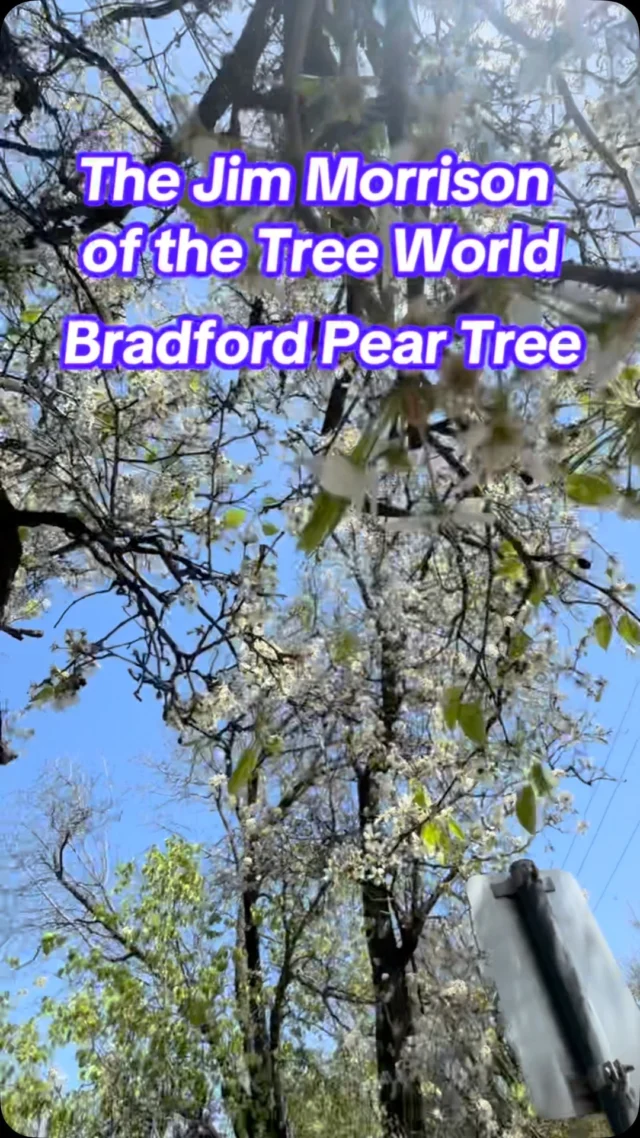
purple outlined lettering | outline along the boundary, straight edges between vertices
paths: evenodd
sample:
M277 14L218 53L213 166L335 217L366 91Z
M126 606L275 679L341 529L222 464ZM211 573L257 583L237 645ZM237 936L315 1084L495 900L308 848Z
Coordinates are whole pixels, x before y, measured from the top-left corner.
M515 277L556 278L560 273L564 249L565 224L553 222L548 224L542 231L519 222L511 224L506 234L491 234L486 236L461 234L457 225L452 223L438 224L423 223L415 225L402 222L390 225L390 256L393 273L397 277L440 277L450 272L460 277Z
M191 222L162 225L149 240L149 247L153 254L153 271L161 277L174 278L215 276L224 279L234 277L245 271L249 256L249 249L246 241L238 235L223 234L213 238L199 232Z
M84 190L84 203L91 206L108 205L143 205L164 207L177 204L183 198L186 178L184 171L173 163L165 162L148 167L134 160L131 154L125 151L107 152L80 152L76 158L76 170L87 175Z
M297 228L294 224L273 222L255 225L253 232L254 241L263 248L259 272L268 279L285 275L285 254L288 248L286 242L290 243L296 232Z
M553 200L554 176L552 168L546 163L524 163L512 164L496 162L483 166L470 162L459 162L457 154L450 150L442 150L434 163L390 163L383 161L368 163L360 152L345 152L336 155L322 151L308 153L305 158L301 191L301 203L312 206L333 205L435 205L439 206L483 204L498 208L506 204L529 205L551 205Z
M268 357L268 363L280 369L289 370L300 369L309 366L313 352L313 342L315 327L315 318L308 316L298 316L292 322L289 328L283 328L280 335L276 334L274 328L274 339ZM289 343L293 345L293 352L287 351Z
M335 155L324 151L306 154L300 200L306 205L471 205L480 203L496 208L506 205L551 205L553 200L554 176L552 168L544 163L490 163L484 167L472 162L460 162L455 151L442 150L433 163L367 161L360 152L346 152ZM142 205L165 206L178 204L184 195L186 178L182 167L166 161L150 167L138 162L127 151L81 152L76 159L76 169L86 175L84 202L88 205ZM211 155L207 174L189 183L188 197L196 205L293 206L296 199L296 170L291 164L279 162L249 162L242 150Z
M381 326L368 326L360 324L360 339L354 353L361 367L372 370L392 366L407 370L430 368L436 368L440 366L445 348L450 344L453 338L453 330L447 326L430 326L404 325L394 330Z
M121 232L116 235L101 233L91 235L81 245L78 251L78 265L88 277L103 278L115 275L124 278L131 278L137 275L141 255L146 246L148 238L148 226L143 223L131 223L123 228Z
M585 362L588 352L588 338L584 330L578 326L572 325L562 325L554 330L549 339L548 351L550 365L560 370L574 368Z
M323 151L306 153L300 199L303 205L340 205L355 204L358 200L358 177L363 160L362 154L355 152L346 152L336 155Z
M341 355L346 352L352 352L362 367L373 370L394 366L409 370L439 367L444 350L453 338L453 330L447 326L433 326L429 327L406 325L396 329L366 325L356 317L329 315L321 317L317 351L317 362L319 367L330 370L336 367Z
M474 369L488 367L493 370L500 370L514 365L524 370L534 370L544 366L550 366L560 370L571 369L583 363L586 358L588 346L587 337L583 330L576 326L565 325L556 329L550 329L535 325L503 325L497 316L460 316L456 323L456 334L462 336L464 345L463 360L465 366Z
M61 344L59 358L60 366L66 370L86 370L95 366L100 354L100 343L99 338L101 327L101 321L94 317L81 317L77 315L63 317L62 326Z
M65 370L86 370L96 367L104 370L117 368L144 370L153 368L177 370L210 368L216 366L224 370L234 370L246 366L256 371L272 365L281 370L301 370L309 366L313 352L314 316L298 316L287 325L245 327L237 325L225 325L219 316L196 317L183 315L170 324L158 329L143 325L106 325L96 317L75 315L64 318L60 354L60 366Z
M346 237L341 235L301 234L298 226L292 223L260 223L254 227L254 240L263 249L260 270L265 277L279 277L285 275L291 279L304 278L311 272L318 278L329 279L346 272L353 276L363 278L371 277L382 269L384 258L384 247L381 239L371 233Z
M85 205L96 206L104 204L109 181L108 174L112 174L118 154L117 152L84 152L76 155L76 171L87 175L85 182L83 200Z
M478 369L486 366L487 355L489 346L487 335L489 333L493 334L499 322L498 316L462 316L457 319L455 329L457 334L463 336L464 346L463 362L465 367L473 369Z
M257 371L267 366L303 370L312 361L315 318L301 315L286 325L251 326L225 325L219 316L196 317L185 315L158 329L142 325L104 325L97 317L76 315L64 318L59 364L64 370L109 369L200 369L215 366L225 370L247 367ZM317 349L317 366L331 370L336 367L342 354L352 352L363 369L377 370L391 366L405 370L434 369L441 365L444 351L452 342L454 331L451 327L405 325L395 329L367 325L356 317L331 315L321 318ZM456 323L455 334L463 338L465 366L475 369L485 367L497 370L514 365L526 371L549 365L559 370L574 368L584 361L588 349L585 331L575 326L547 329L533 325L522 327L502 324L497 316L460 316Z
M318 366L323 369L331 370L336 367L341 354L353 350L357 344L361 335L362 323L355 317L339 317L323 316L320 321L316 358Z
M424 224L412 225L404 223L393 223L390 227L390 256L393 275L397 277L440 277L446 272L446 261L449 251L450 241L458 234L458 226L452 223L440 225ZM411 244L406 240L411 236ZM434 244L434 235L437 239Z
M188 190L190 200L197 205L236 205L257 206L270 205L295 206L296 190L296 170L290 164L271 162L248 163L244 151L233 151L211 156L207 176L192 181Z

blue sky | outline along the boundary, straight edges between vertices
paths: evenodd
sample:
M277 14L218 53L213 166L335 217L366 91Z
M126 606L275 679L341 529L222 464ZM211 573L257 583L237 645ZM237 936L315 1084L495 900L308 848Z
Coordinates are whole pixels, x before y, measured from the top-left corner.
M532 851L540 864L553 868L564 868L576 875L581 886L587 890L592 907L597 905L596 916L615 955L623 962L634 952L640 953L640 935L631 928L634 911L640 919L640 889L638 885L637 867L640 854L640 832L636 834L611 882L609 878L632 835L640 815L640 748L628 758L640 734L640 658L633 656L618 636L614 637L607 652L594 645L585 662L591 671L606 678L607 684L601 702L592 708L598 720L611 732L609 744L590 750L594 760L616 779L624 772L624 783L603 782L592 788L577 785L576 806L589 823L589 831L573 840L573 835L545 834L536 839ZM608 552L618 556L624 567L626 579L632 582L639 580L640 559L638 555L640 528L635 521L620 519L617 515L601 512L594 527L594 518L589 519L599 541ZM574 707L585 706L585 699L579 700L573 695L571 702ZM549 841L554 845L553 851L546 849Z
M173 733L164 727L156 700L147 694L140 703L133 699L131 680L120 663L107 661L90 679L78 704L58 712L45 708L33 711L24 723L34 728L34 736L25 742L20 759L3 770L3 789L9 817L16 817L10 804L24 801L25 792L34 795L46 772L57 762L71 762L89 776L96 776L118 804L122 814L109 833L113 860L139 855L153 842L163 839L169 819L195 839L211 831L212 819L203 808L170 805L162 781L146 766L145 759L170 759L176 745ZM605 782L596 788L578 787L576 805L590 823L589 831L572 842L572 826L568 835L546 833L537 839L533 851L541 865L573 871L595 904L634 829L640 812L640 747L628 763L623 784ZM636 707L640 706L640 684L634 707L628 705L640 678L640 659L634 658L616 636L606 653L594 645L588 661L593 671L607 677L607 688L594 713L611 732L613 745L592 748L595 762L607 764L607 770L614 778L621 774L640 732ZM53 627L63 608L63 597L59 595L40 624L45 634L42 640L16 642L5 637L0 644L3 701L13 708L24 703L30 684L46 675L51 662L50 643L60 636ZM634 909L640 918L637 872L640 833L632 843L598 907L597 917L615 954L622 959L640 948L640 939L629 926ZM602 513L597 529L599 542L620 556L632 581L637 567L638 523ZM92 628L105 627L110 603L101 598L88 602L81 618L91 638ZM290 593L295 589L296 565L286 559L280 570L281 587ZM607 815L593 844L593 834L606 810ZM573 706L582 706L573 696Z
M32 712L28 725L36 729L33 738L25 743L19 760L2 771L5 809L10 820L24 810L24 796L33 797L47 772L56 761L72 762L86 774L101 777L105 790L108 786L121 813L108 832L112 861L139 856L152 843L164 840L167 825L178 823L186 837L196 840L214 832L211 814L192 803L185 807L168 804L162 781L145 766L144 759L170 759L175 743L173 734L163 727L158 703L147 694L139 704L132 697L132 681L120 663L107 662L90 680L78 704L59 713L46 709ZM576 874L595 905L633 832L640 814L640 745L628 764L623 785L604 783L596 792L581 786L576 800L581 814L586 810L591 829L572 844L572 835L544 835L535 841L532 852L541 867L563 867ZM594 671L603 673L609 683L596 710L600 721L616 735L614 748L593 748L594 761L607 763L607 772L619 776L640 733L640 685L635 703L622 722L640 674L640 660L634 659L616 637L606 654L595 646L588 660ZM624 964L635 951L640 955L640 934L631 929L634 911L640 918L640 888L636 869L640 855L640 835L638 831L598 906L597 918L615 955ZM40 624L45 634L41 641L0 638L1 699L11 708L25 703L30 684L46 676L51 663L50 644L59 634L53 627L68 600L59 594ZM640 579L639 525L632 521L622 521L614 515L602 514L598 522L598 537L607 550L620 556L630 580ZM92 624L103 628L111 602L101 599L90 602L77 617L91 637ZM183 66L186 76L202 70L202 61L189 41L185 39ZM29 982L29 970L18 979L4 965L0 966L0 987L13 989ZM295 563L280 567L282 591L295 589ZM611 801L611 807L591 848L592 837Z

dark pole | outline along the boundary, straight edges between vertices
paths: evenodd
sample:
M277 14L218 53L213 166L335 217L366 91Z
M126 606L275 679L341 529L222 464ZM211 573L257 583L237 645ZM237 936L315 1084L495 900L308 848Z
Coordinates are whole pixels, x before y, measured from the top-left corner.
M589 1013L589 1008L577 974L559 934L543 882L534 863L529 860L520 860L510 866L510 892L514 897L531 946L568 1046L616 1135L625 1134L637 1119L637 1106L628 1087L627 1072L614 1057L604 1056Z

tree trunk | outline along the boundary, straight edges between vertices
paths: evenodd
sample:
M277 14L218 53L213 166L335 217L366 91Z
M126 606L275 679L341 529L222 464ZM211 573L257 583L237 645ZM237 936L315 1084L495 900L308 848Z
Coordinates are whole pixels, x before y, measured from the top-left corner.
M250 868L245 871L239 926L240 941L239 948L246 964L246 978L244 983L237 982L236 989L240 1007L245 1013L240 1017L244 1025L244 1047L250 1087L249 1099L243 1113L243 1128L247 1138L289 1138L283 1097L279 1089L282 1081L276 1076L277 1054L272 1052L267 1023L261 955L260 932L255 917L255 909L259 896L259 885L254 869ZM254 804L257 794L257 779L253 778L248 790L249 805Z
M418 1079L402 1070L403 1052L414 1031L412 1002L407 979L407 970L411 954L406 943L399 945L393 926L391 899L386 887L365 879L362 886L362 898L366 940L371 967L375 999L375 1027L379 1096L386 1138L427 1138L424 1106ZM361 834L377 812L378 795L374 773L368 767L358 778L359 809Z
M4 611L9 599L14 578L19 568L22 554L22 546L16 516L16 512L2 486L0 484L0 625L4 615Z

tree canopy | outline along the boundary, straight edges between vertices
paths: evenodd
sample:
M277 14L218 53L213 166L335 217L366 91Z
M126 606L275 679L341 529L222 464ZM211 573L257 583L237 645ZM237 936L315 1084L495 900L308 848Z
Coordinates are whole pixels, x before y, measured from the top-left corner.
M160 772L175 795L209 804L218 837L189 844L176 834L112 875L100 853L102 810L87 779L53 777L33 809L30 840L14 850L23 924L59 984L35 1017L16 1021L2 1005L0 1082L3 1112L15 1129L52 1138L325 1138L334 1133L372 1138L541 1134L479 970L463 892L469 874L504 868L543 827L562 827L572 809L571 786L599 777L585 760L600 727L568 697L573 685L597 703L603 682L584 667L588 646L640 645L640 612L621 566L602 549L590 520L603 508L638 517L640 438L639 94L637 22L620 3L537 0L280 0L62 4L39 0L13 8L1 31L0 257L0 634L17 655L49 604L59 612L60 647L47 674L34 676L28 707L0 713L0 763L20 762L19 715L80 700L98 666L121 668L131 679L131 703L150 691L175 739L176 757ZM264 220L294 219L303 232L388 235L394 220L452 221L471 234L503 230L510 221L566 225L565 260L558 280L501 278L265 280L254 257L239 281L159 280L144 255L136 278L91 279L77 268L78 248L92 232L118 232L136 213L131 207L85 207L75 154L90 150L125 150L147 165L171 159L194 177L218 151L236 149L301 167L308 151L359 151L371 159L431 161L445 147L473 161L547 162L556 174L553 205L487 210L293 206L263 209ZM346 354L335 371L61 370L60 321L71 313L95 314L107 323L167 322L180 312L213 313L245 325L276 324L300 314L350 313L371 324L453 325L460 313L488 313L516 323L577 324L589 335L589 358L576 371L466 369L455 347L432 372L366 371ZM186 199L177 209L145 211L150 228L189 218L202 233L252 233L256 208L196 208ZM66 1090L49 1066L67 1043L76 1047L78 1085Z

